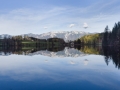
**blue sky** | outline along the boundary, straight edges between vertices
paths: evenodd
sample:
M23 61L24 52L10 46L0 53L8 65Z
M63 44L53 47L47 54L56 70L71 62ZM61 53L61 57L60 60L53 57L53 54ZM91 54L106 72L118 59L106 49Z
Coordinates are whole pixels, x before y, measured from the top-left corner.
M114 23L120 21L120 11L119 13L120 7L120 0L0 0L0 34L9 34L14 35L30 33L39 34L48 32L53 31L76 31L95 32L103 32L107 24L111 30L114 25ZM84 26L89 27L86 29L84 29Z

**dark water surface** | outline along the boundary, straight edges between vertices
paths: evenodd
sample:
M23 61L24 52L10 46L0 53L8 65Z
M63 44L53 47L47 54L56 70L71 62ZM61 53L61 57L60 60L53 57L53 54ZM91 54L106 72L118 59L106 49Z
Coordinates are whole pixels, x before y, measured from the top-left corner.
M23 53L19 55L14 53L14 54L10 52L0 52L0 90L120 90L120 82L119 57L116 56L117 60L113 60L115 56L111 56L110 59L108 55L104 56L98 52L88 50L84 50L70 49L66 48L62 51L55 52L45 51L47 50L33 52L26 55ZM95 53L90 53L93 52Z

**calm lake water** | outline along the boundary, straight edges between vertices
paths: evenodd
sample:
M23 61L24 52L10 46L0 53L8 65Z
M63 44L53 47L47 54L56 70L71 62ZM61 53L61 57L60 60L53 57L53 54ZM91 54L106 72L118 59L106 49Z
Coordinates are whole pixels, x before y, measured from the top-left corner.
M11 52L0 52L0 90L120 90L120 72L119 68L120 64L120 61L116 61L111 58L106 59L106 56L103 55L96 52L97 53L88 53L75 49L66 48L62 51L54 52L46 51L48 50L38 51L34 52L25 54L23 51L23 53L19 55Z

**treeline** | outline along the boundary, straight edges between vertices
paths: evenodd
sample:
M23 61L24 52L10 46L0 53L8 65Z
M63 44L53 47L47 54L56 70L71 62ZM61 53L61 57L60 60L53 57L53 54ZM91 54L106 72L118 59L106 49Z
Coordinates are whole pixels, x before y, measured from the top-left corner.
M111 32L108 27L107 25L104 31L104 34L102 42L103 47L104 46L112 46L116 47L114 46L119 47L120 43L120 22L117 23L116 22Z
M29 37L25 36L24 38L21 36L13 36L12 38L8 38L0 39L0 46L3 47L7 47L16 46L20 46L18 47L22 46L22 42L26 40L29 41L34 41Z
M29 36L24 36L24 37L20 35L16 36L12 36L11 38L6 38L6 37L2 39L0 39L0 46L6 47L17 46L21 46L23 41L28 40L26 41L30 40L28 41L33 41L32 38L28 37Z
M50 44L54 45L59 44L57 45L62 45L66 42L62 39L60 38L53 38L43 39L33 38L35 37L22 36L18 35L20 36L14 36L10 38L8 38L0 39L0 46L19 46L23 45L21 46L29 44L30 45L31 44L32 45L33 44L38 45L41 44L39 45L44 44Z
M9 39L5 38L4 39L0 39L0 48L1 46L4 47L16 46L20 45L18 46L21 46L21 40L17 40L13 38L7 38Z
M112 32L107 25L105 28L105 29L103 33L92 34L90 35L86 35L74 41L76 45L76 41L77 43L79 39L80 41L78 42L81 42L81 45L97 45L108 46L112 46L118 48L120 48L120 22L117 23L116 22L114 26L112 30Z
M23 50L34 48L39 48L41 50L57 51L59 51L64 48L61 48L65 46L65 41L63 39L59 38L55 38L41 39L36 38L32 37L24 36L25 37L21 36L14 36L10 38L8 38L0 39L0 46L1 50L8 50L12 48L14 48L12 50L14 51L15 48L17 50L18 49L19 50L23 49L21 50L25 49Z
M76 41L77 43L79 41L81 45L101 45L102 43L102 41L103 33L98 33L96 34L86 35L74 41L76 45Z
M100 39L101 35L102 34L100 34L96 33L98 34L87 35L80 38L81 42L86 45L93 45L100 44L101 38Z
M74 41L74 44L77 45L81 45L81 41L82 40L78 39Z

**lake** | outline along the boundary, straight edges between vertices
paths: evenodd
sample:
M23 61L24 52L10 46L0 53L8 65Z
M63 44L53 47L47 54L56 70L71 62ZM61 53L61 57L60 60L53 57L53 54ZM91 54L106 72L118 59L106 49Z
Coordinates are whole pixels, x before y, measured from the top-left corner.
M20 54L16 52L12 52L0 51L0 90L120 90L120 69L119 71L120 63L119 54L114 54L109 55L107 52L107 56L104 50L98 50L99 48L95 49L85 48L78 50L79 49L69 48L66 47L64 50L55 52L46 50L43 50L31 52L28 51L20 53Z

